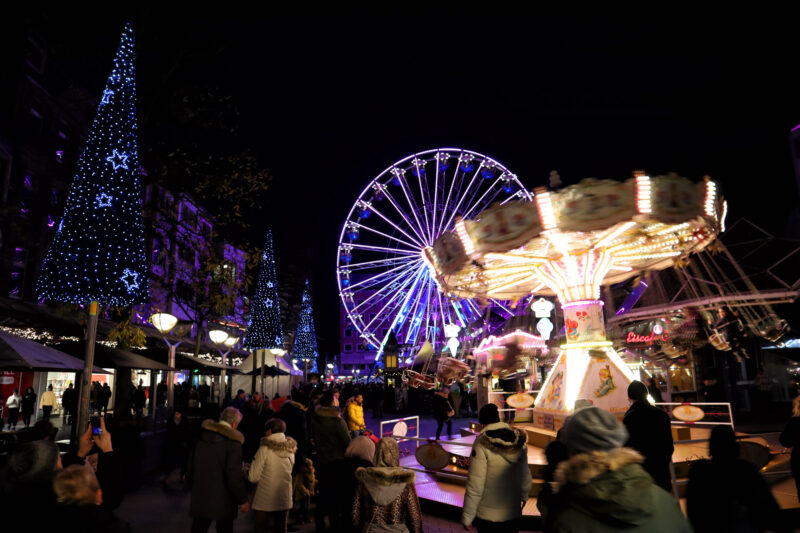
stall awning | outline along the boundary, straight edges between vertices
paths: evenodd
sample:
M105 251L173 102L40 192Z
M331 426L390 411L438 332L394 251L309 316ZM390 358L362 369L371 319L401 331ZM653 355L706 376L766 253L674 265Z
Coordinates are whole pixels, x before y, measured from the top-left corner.
M148 370L167 371L172 369L167 365L144 356L125 350L111 347L101 343L97 343L95 347L95 363L100 366L107 368L124 368ZM68 341L70 342L57 343L54 347L71 355L83 355L85 348L85 344L81 342Z
M83 360L58 350L27 339L22 338L7 332L0 331L0 369L30 371L35 370L42 371L46 370L55 371L83 371L84 364ZM93 373L107 373L101 368L94 366Z

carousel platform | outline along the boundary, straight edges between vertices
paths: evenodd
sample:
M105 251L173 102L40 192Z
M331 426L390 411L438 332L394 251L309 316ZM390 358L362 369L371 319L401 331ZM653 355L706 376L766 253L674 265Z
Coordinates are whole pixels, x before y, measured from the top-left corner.
M738 433L742 442L752 442L760 446L744 446L743 451L744 458L751 458L758 464L764 464L761 470L772 489L781 509L796 509L800 507L791 474L777 474L790 471L789 454L784 454L772 443L760 437L749 438L746 434ZM400 459L401 465L417 471L416 487L419 498L440 504L461 508L463 504L467 470L452 464L439 471L427 471L412 453ZM708 458L708 446L706 440L710 434L710 429L694 427L673 427L673 436L675 440L701 441L684 443L676 442L673 458L682 505L691 461ZM528 501L523 510L523 517L540 517L536 504L536 497L543 486L542 470L546 464L544 449L549 442L555 438L555 432L541 429L528 424L515 424L529 433L528 462L533 479L533 484ZM465 428L461 432L461 436L442 443L443 448L458 458L468 458L477 433Z

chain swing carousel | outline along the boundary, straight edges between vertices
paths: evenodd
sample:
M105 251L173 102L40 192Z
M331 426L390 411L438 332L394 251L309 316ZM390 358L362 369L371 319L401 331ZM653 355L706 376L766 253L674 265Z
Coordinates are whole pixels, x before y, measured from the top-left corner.
M727 208L714 182L707 177L698 184L674 174L652 177L639 173L625 182L589 179L557 191L535 190L534 200L493 206L470 219L457 219L454 230L443 234L422 253L440 290L449 297L512 300L533 294L556 296L563 308L566 338L534 404L534 425L546 429L558 429L580 399L584 399L621 417L628 407L627 386L634 376L606 337L600 287L605 284L619 283L644 271L671 268L679 259L708 246L722 229Z

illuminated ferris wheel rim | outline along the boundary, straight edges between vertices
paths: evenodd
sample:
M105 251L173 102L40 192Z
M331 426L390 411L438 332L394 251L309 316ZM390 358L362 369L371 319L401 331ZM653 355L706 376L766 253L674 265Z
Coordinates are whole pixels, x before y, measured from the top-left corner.
M379 348L378 358L387 338L381 329L382 321L373 327L374 318L368 324L358 312L352 293L363 281L351 285L350 276L385 268L387 272L368 279L387 275L383 288L390 287L400 278L415 279L412 283L405 282L386 294L398 294L418 312L421 308L417 300L424 299L425 311L433 314L435 327L440 313L443 327L445 314L456 316L462 325L481 319L473 302L466 303L471 313L467 319L458 312L458 305L453 303L453 313L447 309L448 299L437 290L434 280L417 280L430 275L425 260L425 249L433 245L438 236L453 228L458 216L480 212L503 193L502 204L516 198L530 201L534 197L522 184L516 175L498 160L476 151L453 147L443 147L417 152L401 159L386 167L363 188L348 213L340 233L337 255L337 285L348 320L364 340ZM393 248L353 244L361 229L393 242ZM360 213L364 210L377 214L391 229L386 232L376 231L363 222ZM385 258L364 263L352 262L352 252L357 250L374 253L385 252ZM387 198L399 217L396 224L372 205ZM410 318L403 303L400 311L388 327L391 331L404 328ZM403 192L396 197L405 201L402 210L394 198L392 184ZM416 194L418 189L421 202L417 207L409 197L409 192ZM348 242L348 234L354 227L356 238ZM462 201L474 190L473 196L462 207ZM425 168L432 163L436 171L428 173ZM483 187L487 190L475 201ZM430 316L426 320L426 336ZM423 315L416 311L416 320ZM410 170L415 176L406 176ZM456 163L449 168L452 159ZM462 164L470 167L466 171Z

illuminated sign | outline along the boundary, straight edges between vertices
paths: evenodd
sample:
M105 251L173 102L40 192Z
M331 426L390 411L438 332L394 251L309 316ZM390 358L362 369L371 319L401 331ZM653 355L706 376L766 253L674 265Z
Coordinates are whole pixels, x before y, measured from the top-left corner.
M669 335L665 333L662 324L655 324L648 335L640 335L632 331L628 333L626 340L627 343L636 344L646 344L651 345L655 342L669 342Z

